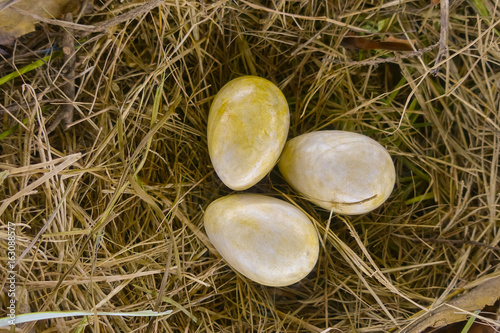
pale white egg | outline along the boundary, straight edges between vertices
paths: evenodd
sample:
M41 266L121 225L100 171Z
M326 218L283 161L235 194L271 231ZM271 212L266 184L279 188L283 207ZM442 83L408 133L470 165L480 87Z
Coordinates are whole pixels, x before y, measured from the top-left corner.
M366 213L378 207L388 198L392 191L395 183L395 169L391 157L385 148L374 140L361 134L343 131L318 131L301 135L288 141L278 163L279 170L290 185L308 199L323 208L342 214L361 214Z
M225 185L234 190L244 190L254 185L270 172L276 163L280 155L287 138L290 120L288 104L283 94L278 87L268 80L254 76L243 76L229 82L217 94L210 108L208 123L207 135L209 154L216 173Z
M318 259L319 245L316 230L307 216L294 206L282 200L258 194L237 194L227 196L214 201L207 207L204 218L204 226L210 240L216 249L231 267L251 280L267 286L286 286L297 282L306 276L314 267Z

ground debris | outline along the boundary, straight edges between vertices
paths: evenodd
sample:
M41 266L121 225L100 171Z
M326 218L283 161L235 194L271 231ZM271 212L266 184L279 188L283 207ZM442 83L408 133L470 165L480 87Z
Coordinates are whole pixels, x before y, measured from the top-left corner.
M482 310L486 307L490 307L497 303L500 298L500 275L499 276L486 280L470 291L448 302L441 305L435 309L430 311L422 317L403 330L403 332L411 333L415 333L426 332L424 333L436 332L434 329L461 322L467 319L469 312L473 312L477 310ZM441 333L449 331L438 331Z
M10 1L0 5L0 44L6 45L11 43L17 38L35 30L35 26L39 21L36 17L51 18L58 18L66 13L73 12L78 13L83 1L79 0L47 0L43 1L33 0L22 0L20 1Z

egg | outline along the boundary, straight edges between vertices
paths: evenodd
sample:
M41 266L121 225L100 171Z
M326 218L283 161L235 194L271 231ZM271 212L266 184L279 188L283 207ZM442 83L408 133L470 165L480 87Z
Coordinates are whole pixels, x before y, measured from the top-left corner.
M278 87L268 80L255 76L244 76L235 79L226 84L218 93L214 99L209 112L207 135L209 155L215 171L224 184L234 190L244 190L256 184L273 168L279 157L287 138L290 120L288 104L283 94Z
M395 169L391 157L385 148L374 140L366 136L357 133L331 130L333 131L320 131L304 134L290 140L286 144L278 165L279 170L289 184L308 199L323 208L337 213L351 215L367 213L378 207L388 198L392 191L395 183Z
M204 227L211 242L224 259L232 268L251 280L267 286L286 286L297 282L306 276L314 267L318 259L319 247L318 237L314 226L307 216L294 206L282 200L259 194L236 194L217 199L207 207L204 217Z

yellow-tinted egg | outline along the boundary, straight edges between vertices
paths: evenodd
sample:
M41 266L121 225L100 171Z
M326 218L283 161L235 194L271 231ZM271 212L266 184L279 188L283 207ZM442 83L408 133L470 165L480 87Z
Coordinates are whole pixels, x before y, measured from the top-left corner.
M319 243L315 228L307 216L294 206L282 200L258 194L239 194L223 197L213 202L207 207L204 218L205 229L211 242L231 267L248 278L261 284L269 286L286 286L297 282L306 276L313 268L317 262L319 250Z
M369 137L356 133L341 131L319 131L301 135L287 142L284 149L278 165L280 171L288 183L307 198L322 208L343 214L361 214L366 213L380 206L389 196L393 189L395 181L395 169L391 157L385 148Z
M244 190L254 185L264 177L275 165L286 141L289 127L289 111L287 102L283 94L278 87L268 80L254 76L244 76L233 80L226 84L215 97L210 109L207 134L209 154L216 172L225 185L234 190Z

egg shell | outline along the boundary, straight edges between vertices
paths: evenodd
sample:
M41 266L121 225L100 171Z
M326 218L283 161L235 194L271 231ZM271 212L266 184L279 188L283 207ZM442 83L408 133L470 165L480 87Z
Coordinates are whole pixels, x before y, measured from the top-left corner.
M279 170L290 185L308 199L323 208L337 213L351 215L367 213L378 207L388 198L392 191L395 183L395 169L391 157L385 148L374 140L358 133L335 131L320 131L304 134L290 140L286 144L278 165Z
M275 165L281 153L287 138L290 120L288 104L283 94L278 87L268 80L255 76L244 76L235 79L226 84L217 94L210 108L207 132L208 148L210 157L217 174L224 184L234 190L244 190L254 185L264 177Z
M317 234L313 225L307 216L294 206L282 200L258 194L238 194L226 196L215 201L207 207L204 218L205 229L210 240L220 254L232 268L253 281L269 286L286 286L297 282L306 276L314 267L318 259L319 245Z

